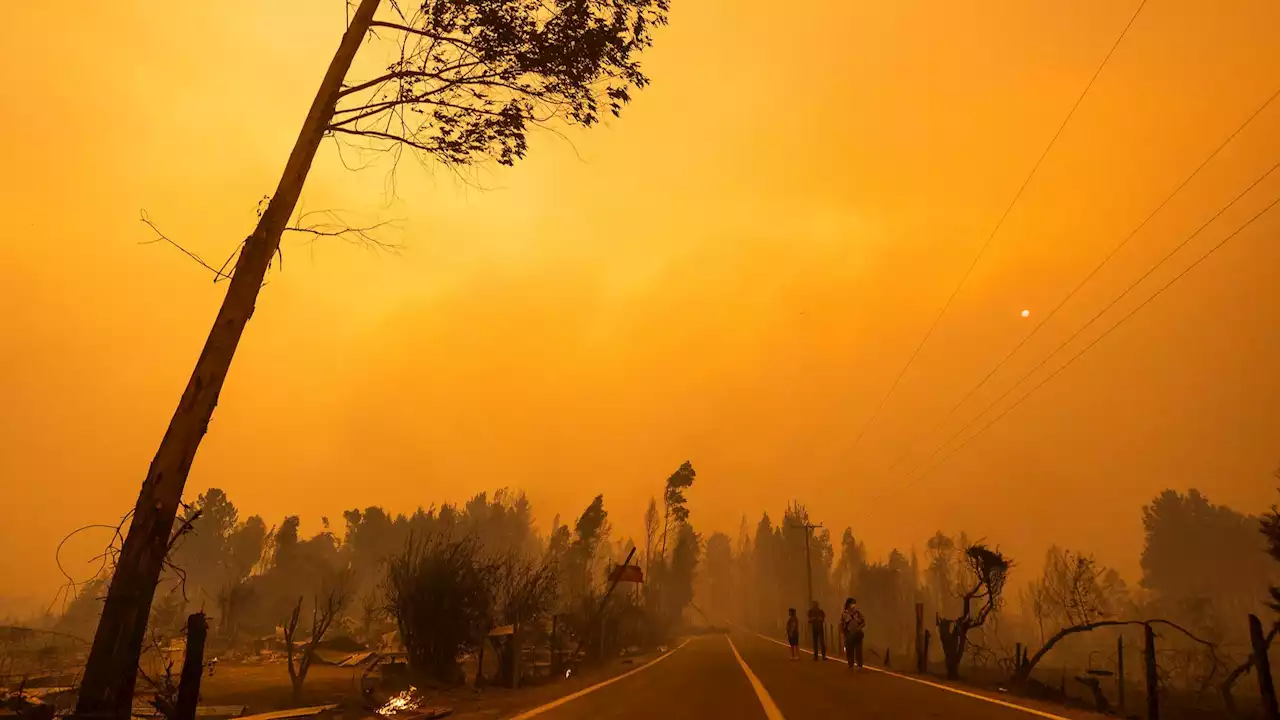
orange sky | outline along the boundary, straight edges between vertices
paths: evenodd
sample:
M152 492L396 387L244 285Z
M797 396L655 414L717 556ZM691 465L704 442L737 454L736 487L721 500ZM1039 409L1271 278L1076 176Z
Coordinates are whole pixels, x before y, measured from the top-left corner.
M1270 473L1280 462L1279 212L1257 223L942 468L914 486L885 469L913 442L926 453L953 431L919 439L1031 326L1017 311L1046 312L1280 83L1280 4L1266 0L1151 0L886 410L852 455L849 446L1132 11L1134 0L855 3L811 0L788 12L759 0L679 0L645 63L653 82L620 119L588 133L536 136L527 162L478 175L487 192L468 188L446 171L403 163L388 207L386 165L350 173L326 142L304 195L305 208L346 210L359 219L401 219L401 257L335 243L286 240L284 272L272 272L188 484L190 495L217 484L247 513L304 515L304 531L350 507L377 504L403 510L509 484L529 491L544 527L603 491L619 534L636 533L645 500L685 458L699 470L691 504L698 529L736 531L740 519L800 498L835 530L853 523L875 553L919 543L937 527L984 535L1033 568L1050 540L1093 551L1133 576L1141 540L1140 505L1164 487L1199 487L1217 501L1258 512L1275 499ZM15 592L48 598L59 583L53 548L73 527L116 519L129 508L225 288L172 248L150 244L139 210L191 250L219 263L252 228L256 200L271 190L343 25L341 1L177 3L15 5L0 32L5 239L0 242L0 541L0 577L31 579ZM1279 102L1157 218L976 400L991 399L1280 156ZM1154 288L1280 193L1273 176L1152 280ZM86 535L66 554L73 571L105 541Z

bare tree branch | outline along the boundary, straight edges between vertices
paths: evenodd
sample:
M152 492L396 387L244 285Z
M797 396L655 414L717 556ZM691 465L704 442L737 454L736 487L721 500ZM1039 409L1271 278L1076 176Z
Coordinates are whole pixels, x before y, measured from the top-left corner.
M378 230L385 227L398 227L399 220L387 220L364 226L350 226L336 212L329 210L306 212L299 217L297 224L286 228L286 231L311 235L315 239L326 237L339 238L394 253L400 252L403 248L400 244L379 239L373 234ZM327 218L326 222L312 218Z
M222 268L214 268L195 253L187 249L161 232L149 218L144 209L141 213L141 221L155 233L156 238L139 244L152 244L158 242L164 242L176 248L207 270L215 274L214 283L223 280L228 280L232 277L223 271L228 263L223 264Z
M1142 626L1163 625L1178 631L1190 639L1207 647L1216 667L1219 663L1216 653L1217 645L1196 635L1179 624L1163 619L1153 619L1149 620L1101 620L1074 626L1062 629L1048 640L1042 646L1016 673L1014 679L1018 681L1026 680L1035 666L1058 642L1071 635L1106 627Z
M463 48L470 49L474 47L472 44L462 39L444 36L421 28L411 27L404 25L375 20L371 24L371 28L385 28L423 37L431 40L451 43Z

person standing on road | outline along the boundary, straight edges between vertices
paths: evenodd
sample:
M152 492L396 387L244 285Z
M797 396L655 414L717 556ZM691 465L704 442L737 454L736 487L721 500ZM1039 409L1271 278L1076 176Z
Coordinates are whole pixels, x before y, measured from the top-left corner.
M825 613L820 607L819 602L814 600L808 612L808 620L811 627L813 646L813 655L815 661L827 659L825 640Z
M859 668L863 668L863 645L865 622L865 618L856 605L855 599L851 597L846 599L841 618L841 629L845 644L848 666L852 669L855 665Z
M799 660L799 621L795 608L788 608L788 618L786 624L786 632L787 638L790 648L790 660Z

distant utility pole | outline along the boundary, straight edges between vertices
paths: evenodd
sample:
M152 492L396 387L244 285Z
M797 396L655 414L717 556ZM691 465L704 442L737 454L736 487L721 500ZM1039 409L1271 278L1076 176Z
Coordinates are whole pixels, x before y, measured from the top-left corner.
M812 567L810 551L810 537L814 529L822 528L822 524L813 524L809 523L801 524L792 523L792 527L805 529L805 547L806 573L808 602L805 608L811 608L813 601L812 574Z

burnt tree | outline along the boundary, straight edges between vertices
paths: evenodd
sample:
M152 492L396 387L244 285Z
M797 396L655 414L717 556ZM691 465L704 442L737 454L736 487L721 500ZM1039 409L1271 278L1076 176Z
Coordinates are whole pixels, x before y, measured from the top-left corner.
M313 599L310 636L302 647L298 647L297 636L298 626L303 605L303 597L299 598L293 609L290 617L284 626L287 667L292 689L292 700L296 703L300 701L304 684L308 673L314 661L316 648L323 640L335 620L340 616L346 605L348 599L346 585L340 582L322 594L317 594Z
M242 242L221 307L143 482L86 665L76 709L77 716L129 718L148 615L190 468L212 417L239 342L252 315L267 272L287 230L322 139L336 136L361 140L397 154L405 148L453 168L490 160L509 166L526 154L528 130L554 119L582 126L594 126L604 109L617 115L633 90L648 84L637 57L652 41L651 29L666 22L669 0L425 0L387 4L386 20L377 17L382 0L360 0L322 79L277 186L252 233ZM358 50L369 34L395 36L399 56L378 76L349 85L344 82Z
M203 661L204 649L208 631L208 620L202 612L190 615L188 619L184 660L178 691L175 712L175 720L195 720L199 697L200 684L205 666Z
M1270 666L1268 654L1269 641L1264 635L1262 623L1256 615L1250 614L1248 618L1253 660L1259 687L1264 720L1280 720L1280 706L1277 702L1277 697Z
M1148 620L1100 620L1064 628L1051 637L1032 655L1018 666L1011 679L1015 684L1027 681L1037 664L1060 642L1070 636L1103 628L1122 628L1128 626L1140 626L1145 628L1160 625L1176 630L1190 639L1205 646L1217 663L1216 645L1197 636L1182 626L1164 619L1152 619Z
M1252 649L1252 636L1251 639L1251 652L1247 659L1228 674L1220 689L1224 704L1231 714L1237 714L1237 708L1234 700L1233 689L1239 678L1253 671L1255 664L1255 653ZM1280 623L1275 623L1263 638L1262 645L1265 652L1280 632Z
M1001 605L1002 594L1012 563L998 551L977 543L967 548L964 554L964 561L970 576L961 596L962 606L960 615L953 619L938 617L937 622L939 633L939 642L943 651L947 679L958 679L960 664L967 647L967 635L970 630L982 626Z

